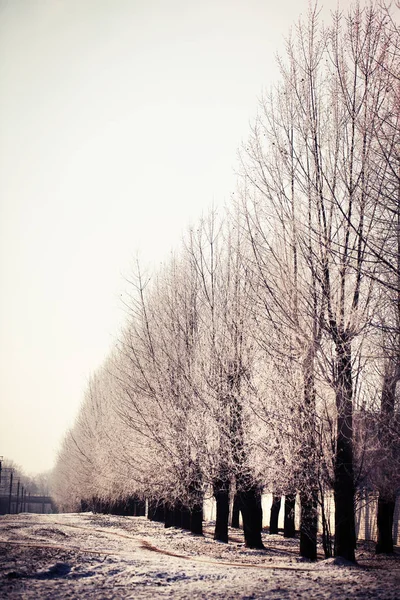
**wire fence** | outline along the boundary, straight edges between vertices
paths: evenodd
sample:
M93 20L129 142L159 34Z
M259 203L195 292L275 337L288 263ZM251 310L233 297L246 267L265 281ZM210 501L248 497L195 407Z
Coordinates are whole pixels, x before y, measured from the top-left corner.
M56 512L56 507L51 497L46 495L39 495L32 492L15 469L11 467L4 467L0 457L0 515L9 514L15 514L23 512L38 513L42 513L46 514Z

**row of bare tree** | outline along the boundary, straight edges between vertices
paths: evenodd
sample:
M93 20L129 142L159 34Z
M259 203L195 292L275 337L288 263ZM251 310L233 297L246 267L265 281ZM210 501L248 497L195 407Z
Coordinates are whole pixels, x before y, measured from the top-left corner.
M352 7L346 15L335 13L329 26L322 26L316 8L310 10L307 22L300 22L288 39L286 57L280 60L281 80L263 98L248 141L241 152L238 188L223 216L213 211L187 233L180 249L150 278L137 266L131 284L126 327L111 355L91 380L76 423L66 435L53 479L61 506L146 497L161 508L168 524L179 506L198 530L204 495L211 490L217 504L216 539L227 541L230 498L242 514L246 544L261 548L261 490L301 497L300 554L316 559L318 510L322 517L325 555L331 552L329 525L324 512L326 494L333 491L335 506L334 554L355 561L355 512L358 489L362 486L379 491L377 551L391 551L394 507L400 484L400 138L400 31L388 6Z

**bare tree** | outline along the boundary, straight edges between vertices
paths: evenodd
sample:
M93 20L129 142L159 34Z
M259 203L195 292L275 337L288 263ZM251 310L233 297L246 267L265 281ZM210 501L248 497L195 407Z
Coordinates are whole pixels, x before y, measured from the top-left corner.
M364 275L371 268L367 259L367 246L375 230L377 176L381 173L382 164L372 172L369 168L376 143L376 128L380 123L379 110L385 98L387 84L376 65L386 60L388 49L385 39L385 15L372 7L362 10L356 5L345 18L336 13L332 27L322 29L316 7L311 8L307 24L298 24L295 36L288 43L287 64L281 61L283 83L264 103L243 161L245 176L244 192L248 230L253 250L255 271L261 281L266 316L276 330L284 328L293 348L293 357L302 364L304 388L303 409L304 457L315 454L315 358L322 348L330 355L330 343L334 351L334 368L330 380L335 393L336 423L334 474L336 553L354 562L355 533L354 514L353 415L354 392L352 348L370 321L373 279ZM303 498L303 522L309 520L312 542L308 549L305 535L303 547L307 554L315 553L316 468L309 475L314 481L311 499Z

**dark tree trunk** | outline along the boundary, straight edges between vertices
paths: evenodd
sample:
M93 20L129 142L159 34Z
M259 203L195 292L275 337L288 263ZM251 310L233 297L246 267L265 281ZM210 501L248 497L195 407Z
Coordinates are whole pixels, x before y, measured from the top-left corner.
M216 503L216 522L215 526L214 539L223 542L228 542L229 507L229 491L230 485L229 480L215 479L213 485L213 490Z
M165 514L165 510L164 503L159 501L158 501L155 508L154 519L155 521L160 522L164 522Z
M178 500L174 505L173 510L173 526L179 528L183 527L182 526L182 508L181 504Z
M203 502L199 499L194 505L191 512L191 526L190 528L192 533L198 535L203 535Z
M325 495L321 485L320 487L321 501L321 514L323 530L322 535L322 541L324 552L325 558L331 558L333 546L332 541L332 537L329 519L326 513L325 502Z
M185 505L181 505L181 525L182 529L191 531L191 513L190 509L186 506Z
M239 519L240 515L240 511L238 494L236 492L234 498L233 502L232 515L231 524L232 528L237 528L237 530L240 526L240 521Z
M146 504L145 500L138 500L137 503L136 515L139 516L145 516L146 512Z
M126 499L125 508L125 514L128 516L135 516L136 514L136 497L132 496L131 496Z
M117 515L121 515L122 513L121 501L116 501L112 503L109 503L108 508L108 512L111 514Z
M242 414L243 410L240 392L240 378L241 380L240 368L237 362L228 363L228 376L227 380L229 389L228 401L230 410L230 442L232 453L232 457L237 471L236 480L236 492L234 496L231 525L235 528L239 528L239 513L242 512L242 519L244 524L243 503L243 490L247 488L246 476L244 472L245 456L244 445L243 418Z
M278 534L278 523L279 515L281 504L281 496L273 495L270 517L269 534Z
M262 516L261 493L260 488L252 483L252 478L250 473L245 466L244 434L243 429L243 410L240 389L241 367L238 361L233 361L230 367L228 379L231 421L230 426L230 437L233 460L236 466L238 475L236 480L238 504L239 509L242 514L245 545L250 548L260 548L264 549L261 536L262 526Z
M300 536L300 556L313 560L317 560L317 527L318 523L317 516L317 495L316 491L306 491L300 493L301 511Z
M379 430L379 440L381 456L380 467L380 484L381 488L379 492L377 516L377 526L378 538L376 546L376 553L393 553L393 526L395 503L395 485L393 482L393 467L397 464L398 460L396 453L397 444L395 431L397 430L394 420L395 410L396 388L397 384L400 379L400 365L398 360L393 360L387 364L385 375L383 381Z
M170 505L166 503L165 506L165 528L168 528L173 527L174 522L173 519L173 510Z
M376 546L376 553L393 553L394 549L393 542L393 528L395 504L395 499L386 499L380 496L379 497L378 501L377 520L378 538Z
M284 537L289 538L295 537L295 509L296 493L290 494L285 494L284 513Z
M355 492L353 468L352 386L351 347L346 335L343 333L336 342L337 379L336 386L337 425L336 450L334 476L335 524L335 555L340 556L350 561L355 562L356 537L355 532Z
M148 505L148 519L154 521L159 522L163 522L164 520L164 507L163 502L155 500L149 500Z
M134 516L140 516L140 500L136 497L135 496L134 505Z
M156 520L155 519L156 506L156 502L153 500L148 500L148 509L147 518L152 521Z
M190 509L186 507L185 508L183 519L183 527L188 530L197 535L203 535L203 503L204 499L203 486L203 479L198 460L195 460L190 462L191 472L191 480L188 487L188 495L190 499ZM186 509L188 512L188 523L186 520Z
M304 405L301 412L300 418L303 443L300 454L301 473L300 471L301 482L300 499L301 503L300 514L300 556L316 561L317 555L317 538L318 516L317 510L318 498L318 485L316 439L316 424L314 364L313 345L309 350L303 365L304 383Z
M103 500L96 497L93 497L92 501L93 503L93 512L97 513L106 514L110 513L110 506L108 502L103 501Z
M257 549L264 549L264 547L261 536L262 528L262 517L261 494L260 490L257 486L253 486L248 489L239 491L239 505L243 520L243 527L246 547Z

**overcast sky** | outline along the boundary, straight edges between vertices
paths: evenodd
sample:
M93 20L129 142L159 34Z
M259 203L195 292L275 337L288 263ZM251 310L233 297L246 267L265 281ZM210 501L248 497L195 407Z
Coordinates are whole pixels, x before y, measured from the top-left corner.
M88 377L104 359L124 318L121 298L133 259L139 250L144 262L160 262L180 239L182 231L212 204L226 203L235 188L236 152L249 130L263 86L268 87L278 77L274 54L283 51L283 39L294 21L308 10L306 0L0 0L0 363L1 367L0 424L0 454L17 462L29 473L51 469L62 437L76 415ZM336 6L336 0L324 0L324 15Z

